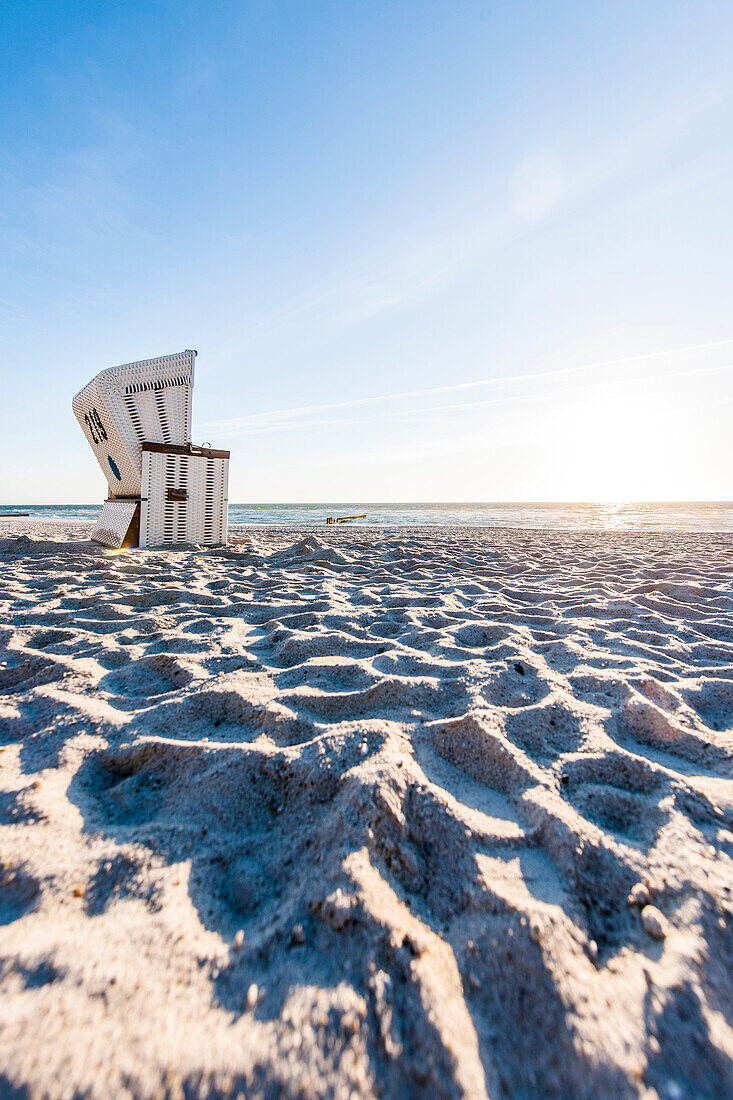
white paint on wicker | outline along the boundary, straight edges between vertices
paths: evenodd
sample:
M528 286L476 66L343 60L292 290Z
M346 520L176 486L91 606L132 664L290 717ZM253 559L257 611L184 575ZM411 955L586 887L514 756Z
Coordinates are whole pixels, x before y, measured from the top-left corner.
M139 495L142 464L141 445L143 441L184 445L190 442L195 350L188 350L175 354L110 368L102 371L73 398L73 410L108 482L110 497Z
M178 543L225 544L227 539L228 481L228 458L191 447L191 422L195 350L105 369L72 399L73 410L107 479L111 499L105 503L92 538L108 546L121 547L140 499L140 546L158 546ZM147 442L173 447L172 453L143 450ZM181 446L187 449L182 455L174 452Z
M122 500L118 501L105 501L92 534L92 539L106 546L117 549L122 547L125 536L132 521L138 504L136 500L129 501Z
M227 540L228 488L229 459L198 454L172 454L142 451L141 515L140 522L140 547L149 547L180 543L215 545L225 544ZM185 501L169 500L169 490L183 490L188 497Z

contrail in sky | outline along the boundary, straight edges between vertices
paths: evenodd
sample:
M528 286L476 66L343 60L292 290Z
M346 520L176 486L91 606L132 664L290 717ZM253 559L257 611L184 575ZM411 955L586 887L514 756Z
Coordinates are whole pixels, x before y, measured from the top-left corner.
M453 393L490 386L549 380L562 377L570 377L606 367L622 365L733 345L733 338L713 341L619 358L599 361L566 368L487 378L435 387L403 391L330 403L305 406L251 414L235 419L211 421L199 426L199 430L215 429L230 435L251 431L278 430L287 426L286 421L293 421L303 416L348 408L353 408L417 397L425 397L448 393Z

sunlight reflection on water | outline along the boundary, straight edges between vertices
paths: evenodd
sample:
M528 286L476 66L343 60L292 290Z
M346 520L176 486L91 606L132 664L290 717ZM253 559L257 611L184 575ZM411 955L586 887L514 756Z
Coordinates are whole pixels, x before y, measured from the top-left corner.
M366 519L354 522L352 526L367 525L448 525L506 527L526 529L597 530L615 531L647 530L733 531L733 502L584 503L375 503L352 501L348 502L303 504L268 503L264 504L230 504L228 521L233 524L324 524L327 516L335 517L366 513ZM62 520L95 520L99 512L99 506L75 505L21 506L3 508L8 512L29 512L32 517Z

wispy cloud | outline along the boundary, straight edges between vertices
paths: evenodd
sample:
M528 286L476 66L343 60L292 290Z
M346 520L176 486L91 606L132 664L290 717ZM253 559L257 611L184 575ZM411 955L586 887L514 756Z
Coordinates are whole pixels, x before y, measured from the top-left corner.
M198 430L215 432L229 437L292 430L332 423L332 414L357 409L490 389L497 391L488 397L480 397L475 400L434 406L420 406L397 410L382 409L377 418L413 418L421 414L438 415L483 407L511 396L516 398L530 384L544 384L580 380L587 384L593 374L617 368L611 377L599 381L626 381L639 379L638 373L630 377L617 369L659 361L664 369L654 372L654 377L667 377L701 373L729 368L729 362L711 364L706 362L682 365L677 362L664 364L666 360L678 361L680 357L733 347L733 338L647 352L636 355L597 361L558 369L484 378L460 383L356 398L344 401L310 405L255 413L241 417L210 421L198 426Z
M528 149L504 180L496 179L461 195L454 208L444 211L434 224L416 226L392 242L379 242L379 248L337 268L284 302L276 303L252 323L229 351L229 359L236 359L261 333L310 319L330 329L343 330L365 323L389 311L413 305L439 292L462 274L511 243L533 233L548 216L561 215L596 194L642 173L654 160L670 150L699 117L716 108L729 89L711 89L707 85L667 110L643 119L614 139L609 139L575 157L566 156L562 150Z

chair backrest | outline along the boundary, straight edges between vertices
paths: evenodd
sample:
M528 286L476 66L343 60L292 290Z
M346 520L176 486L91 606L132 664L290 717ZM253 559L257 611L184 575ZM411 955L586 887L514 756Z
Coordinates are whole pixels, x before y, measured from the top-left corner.
M102 371L73 398L73 410L107 480L111 497L139 496L142 470L142 445L143 441L184 446L190 442L195 350L188 350L175 354L110 368Z

